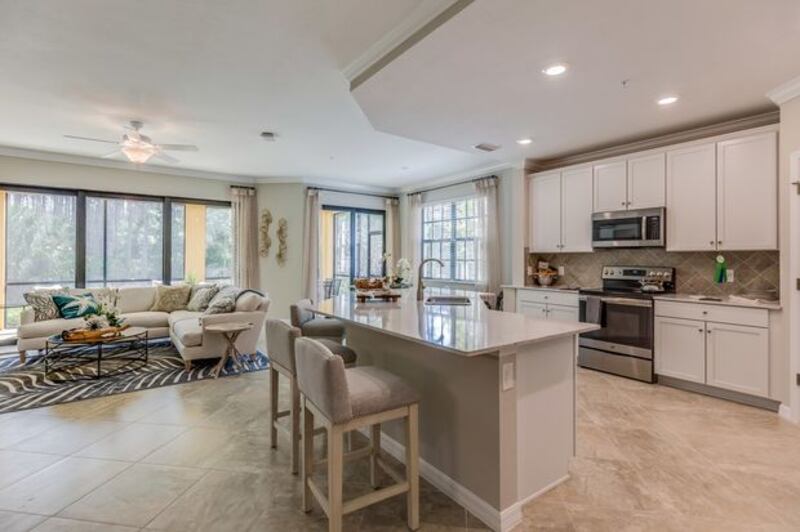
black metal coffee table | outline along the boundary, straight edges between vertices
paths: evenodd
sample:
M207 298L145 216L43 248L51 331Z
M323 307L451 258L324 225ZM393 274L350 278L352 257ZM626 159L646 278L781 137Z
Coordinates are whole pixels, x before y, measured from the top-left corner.
M149 348L149 335L147 329L140 327L131 327L124 330L117 336L75 341L64 340L60 335L51 336L46 341L44 358L46 379L52 374L62 376L50 379L55 382L74 380L91 380L115 376L130 372L145 366L148 362Z

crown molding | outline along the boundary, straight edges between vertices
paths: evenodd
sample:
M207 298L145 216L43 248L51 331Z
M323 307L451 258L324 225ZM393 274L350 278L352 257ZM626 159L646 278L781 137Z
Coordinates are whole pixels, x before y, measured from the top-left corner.
M71 164L124 170L211 180L250 184L254 183L255 179L251 176L241 176L182 168L178 168L147 164L136 164L126 161L103 159L80 155L6 146L0 146L0 156L4 156L49 162L57 162Z
M413 46L472 3L475 0L437 0L421 3L412 13L343 69L343 73L350 84L351 91L358 87Z
M384 194L397 194L400 190L395 187L386 187L342 182L341 180L314 178L284 177L261 177L254 180L255 185L282 184L300 184L305 186L326 188L333 189L342 193L353 192Z
M409 185L401 188L396 191L398 193L409 194L434 188L461 184L473 179L485 176L515 167L513 163L501 163L492 165L454 174L431 180L425 181L424 184Z
M526 172L537 172L591 162L664 147L750 129L778 124L780 120L780 110L773 110L765 112L749 115L655 136L647 136L634 140L582 151L573 152L558 156L544 159L527 159L526 164Z
M768 92L766 96L777 105L781 105L795 98L800 97L800 76L799 76L791 80L780 85L774 89Z

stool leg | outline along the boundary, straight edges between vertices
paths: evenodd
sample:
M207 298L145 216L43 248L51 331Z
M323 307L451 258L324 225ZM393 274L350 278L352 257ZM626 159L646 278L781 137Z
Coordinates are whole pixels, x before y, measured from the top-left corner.
M418 405L414 404L409 407L408 416L406 419L406 433L407 437L406 448L406 477L409 484L409 490L407 493L407 521L408 527L412 530L417 530L419 527L419 498L418 453Z
M379 454L381 446L380 442L381 436L381 425L378 423L371 426L371 440L370 463L370 483L372 487L376 489L379 487L378 482L378 471L377 458Z
M269 370L270 374L270 442L272 449L277 448L277 430L274 424L277 422L278 404L278 399L279 373L271 366Z
M291 468L293 474L297 474L299 467L299 453L300 431L300 395L296 379L292 378L290 381L291 399Z
M343 432L339 426L333 425L328 430L329 435L328 448L328 480L329 532L342 532L343 502L342 496L343 490Z
M303 401L303 434L302 438L303 446L302 476L303 486L303 512L311 512L311 508L312 494L308 483L313 471L313 444L314 418L313 414L306 406L304 398Z

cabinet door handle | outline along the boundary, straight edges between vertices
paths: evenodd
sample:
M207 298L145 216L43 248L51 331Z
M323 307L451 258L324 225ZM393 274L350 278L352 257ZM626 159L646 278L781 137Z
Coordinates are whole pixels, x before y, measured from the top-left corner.
M714 246L715 242L712 240L711 242L710 240L710 245L713 246Z
M711 334L713 332L710 330L711 329L707 330L707 334Z
M700 328L699 330L698 328L698 332L702 333L703 331L704 333L704 329Z
M626 205L626 202L623 201L622 203L621 201L621 205L624 206Z
M717 244L720 245L722 244L722 241L717 241Z

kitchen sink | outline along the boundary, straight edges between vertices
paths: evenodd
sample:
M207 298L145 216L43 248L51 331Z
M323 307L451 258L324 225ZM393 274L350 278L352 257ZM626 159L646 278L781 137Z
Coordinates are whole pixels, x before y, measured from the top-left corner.
M463 296L430 296L426 298L425 303L427 305L454 305L467 306L471 304L470 298Z

